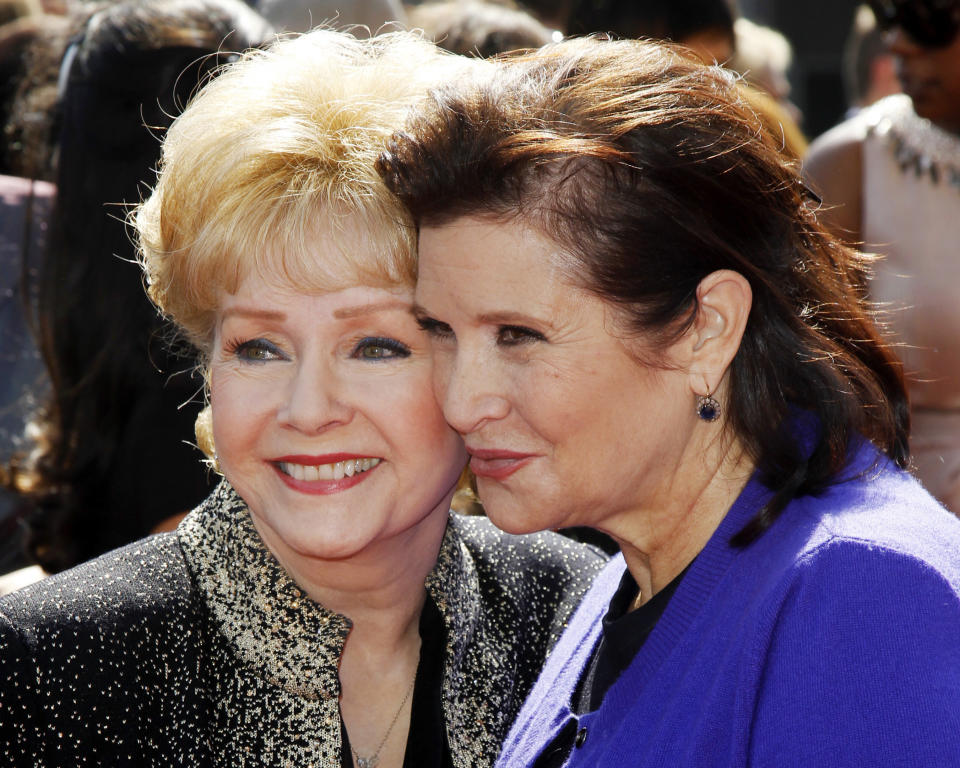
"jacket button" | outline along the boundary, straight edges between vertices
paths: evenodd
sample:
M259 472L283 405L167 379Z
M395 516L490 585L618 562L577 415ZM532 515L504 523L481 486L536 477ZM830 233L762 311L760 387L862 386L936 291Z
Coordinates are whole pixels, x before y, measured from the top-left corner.
M576 748L581 748L586 741L587 737L587 728L582 726L576 734L575 743Z

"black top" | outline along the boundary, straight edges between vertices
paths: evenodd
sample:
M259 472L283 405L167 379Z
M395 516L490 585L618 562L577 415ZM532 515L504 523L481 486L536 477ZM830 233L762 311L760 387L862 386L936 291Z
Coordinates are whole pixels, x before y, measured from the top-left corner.
M419 632L421 639L420 657L415 679L409 730L403 764L404 768L453 768L452 756L447 741L441 694L443 669L443 651L445 646L446 634L440 612L431 599L426 598L419 622ZM341 756L341 768L353 768L353 757L346 728L342 725L343 746Z
M262 543L244 502L225 483L173 533L154 536L0 598L0 765L21 768L108 766L112 768L205 768L213 764L269 768L281 765L341 765L338 664L350 627L346 618L307 598ZM513 537L496 530L486 519L452 516L425 587L447 633L424 631L423 661L442 665L442 687L424 671L416 683L434 696L443 696L443 718L418 689L412 721L445 730L454 765L491 765L547 653L603 562L594 552L553 534ZM414 733L411 744L445 744Z
M640 590L629 570L625 571L603 619L601 637L572 697L571 710L574 714L566 723L551 743L542 750L532 768L558 768L566 764L578 737L578 716L598 709L606 693L633 660L655 627L689 567L643 605L633 611L628 610Z
M606 693L635 657L656 625L687 570L685 570L643 605L631 612L629 608L640 590L629 570L625 570L619 586L612 598L607 612L604 617L601 638L575 694L573 711L578 715L598 709Z

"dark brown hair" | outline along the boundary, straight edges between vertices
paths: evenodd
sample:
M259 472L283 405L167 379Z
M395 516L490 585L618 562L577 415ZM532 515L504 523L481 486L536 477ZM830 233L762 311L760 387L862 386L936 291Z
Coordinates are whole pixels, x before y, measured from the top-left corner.
M21 496L29 554L48 571L59 571L148 534L156 524L199 503L215 485L192 442L203 379L191 374L195 366L192 350L166 344L168 332L147 298L121 203L135 204L154 177L162 133L198 87L229 58L228 50L262 44L272 32L266 21L239 0L129 0L81 9L81 33L71 42L64 57L57 114L57 199L49 226L49 241L35 275L29 276L30 318L50 382L49 396L26 429L30 452L13 456L4 481Z
M697 65L667 47L651 43L586 39L564 41L535 53L502 61L489 75L439 90L380 158L380 171L420 224L441 225L462 216L520 217L559 243L571 259L574 279L597 296L621 308L633 331L643 334L654 350L663 349L689 328L698 310L696 291L701 279L719 269L736 270L750 282L754 299L742 344L730 368L727 419L756 462L764 483L776 492L770 502L734 541L744 545L763 533L793 496L816 493L832 483L845 465L850 444L858 433L870 439L901 467L908 463L908 407L900 364L881 338L860 288L867 258L832 238L816 221L816 203L743 100L734 77L718 68ZM802 446L791 430L792 416L800 411L813 412L817 426L812 445Z

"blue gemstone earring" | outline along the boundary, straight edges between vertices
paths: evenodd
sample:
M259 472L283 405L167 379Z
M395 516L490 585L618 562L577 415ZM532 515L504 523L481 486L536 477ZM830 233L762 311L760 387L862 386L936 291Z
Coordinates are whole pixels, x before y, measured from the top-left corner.
M696 409L698 417L707 422L712 422L718 420L720 413L720 404L716 399L709 395L704 396L698 395L696 402Z

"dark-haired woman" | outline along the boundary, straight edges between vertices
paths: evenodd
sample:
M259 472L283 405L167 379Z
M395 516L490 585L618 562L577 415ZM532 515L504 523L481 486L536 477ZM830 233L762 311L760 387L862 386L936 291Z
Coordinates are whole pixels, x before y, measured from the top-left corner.
M502 64L497 73L441 91L381 158L380 171L406 203L419 227L418 318L432 337L439 394L447 420L464 436L488 515L511 533L587 524L615 537L623 551L599 577L553 653L500 754L502 766L668 766L959 765L960 743L960 525L909 475L908 416L900 365L878 333L859 291L864 258L832 239L817 222L814 203L721 70L693 64L653 44L586 40L564 42Z
M46 248L30 287L32 320L50 384L50 393L26 430L29 451L13 460L7 484L21 496L29 556L47 572L59 572L153 532L170 529L211 491L216 481L197 458L193 426L201 407L202 377L189 374L195 365L193 354L173 351L155 308L146 297L123 204L139 201L161 155L158 133L167 128L192 94L228 56L219 52L261 45L274 33L265 20L239 0L130 0L101 7L79 9L69 24L79 30L67 46L59 69L55 177L57 191ZM34 126L32 140L45 133ZM21 109L29 102L25 94L18 103ZM34 579L44 571L30 569Z

